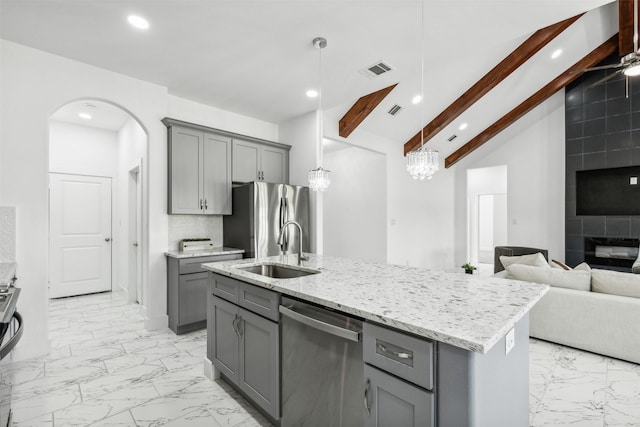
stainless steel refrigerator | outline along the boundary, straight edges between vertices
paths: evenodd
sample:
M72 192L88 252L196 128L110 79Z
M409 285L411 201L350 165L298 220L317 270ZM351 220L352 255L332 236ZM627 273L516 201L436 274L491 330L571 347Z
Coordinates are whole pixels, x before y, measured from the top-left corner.
M254 182L233 188L232 193L232 214L223 218L223 243L225 247L233 247L245 250L245 258L258 258L280 254L280 248L277 242L282 225L287 221L294 220L301 225L303 232L302 240L303 244L302 252L309 252L309 231L310 226L309 189L306 187L258 182ZM285 230L284 249L289 253L298 253L298 231L296 227L290 226Z

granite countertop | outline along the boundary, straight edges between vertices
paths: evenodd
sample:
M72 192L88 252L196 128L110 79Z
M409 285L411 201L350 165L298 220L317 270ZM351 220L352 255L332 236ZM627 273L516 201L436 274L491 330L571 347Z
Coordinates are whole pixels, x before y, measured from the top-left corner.
M0 286L8 286L11 281L15 275L17 266L16 262L0 262Z
M497 278L442 272L421 268L384 264L310 254L309 261L303 261L303 268L318 270L322 273L290 279L276 279L238 270L236 266L256 264L259 260L249 259L202 264L205 269L295 297L312 302L401 330L475 352L486 353L519 321L548 290L547 285ZM296 255L283 257L277 256L260 259L260 262L280 263L295 268Z
M199 257L208 256L221 255L238 254L242 254L245 252L243 249L239 249L226 247L217 247L209 249L200 251L188 251L184 252L177 250L171 250L164 253L166 256L180 259L183 258Z

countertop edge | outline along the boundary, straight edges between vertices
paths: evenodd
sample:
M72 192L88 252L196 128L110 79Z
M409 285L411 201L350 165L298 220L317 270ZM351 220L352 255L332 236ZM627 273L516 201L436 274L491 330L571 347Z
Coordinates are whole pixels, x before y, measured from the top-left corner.
M207 250L189 252L185 252L177 250L164 251L164 255L168 257L180 259L186 258L190 258L222 255L243 254L245 253L245 250L241 249L222 247L218 248L214 248Z
M213 264L203 264L203 268L212 272L243 281L290 296L296 297L369 320L390 327L467 350L483 354L489 352L531 309L549 290L549 285L535 284L543 287L540 292L516 313L496 332L482 342L471 341L467 339L453 336L449 334L387 318L379 314L348 306L288 289L278 286L277 279L258 279L247 273L226 270ZM250 260L246 260L250 265Z

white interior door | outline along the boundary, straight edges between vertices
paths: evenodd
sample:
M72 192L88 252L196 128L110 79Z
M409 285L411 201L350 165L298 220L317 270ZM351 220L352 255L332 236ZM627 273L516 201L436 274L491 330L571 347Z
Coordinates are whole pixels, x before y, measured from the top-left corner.
M50 173L50 241L49 296L53 298L77 295L111 290L111 178Z

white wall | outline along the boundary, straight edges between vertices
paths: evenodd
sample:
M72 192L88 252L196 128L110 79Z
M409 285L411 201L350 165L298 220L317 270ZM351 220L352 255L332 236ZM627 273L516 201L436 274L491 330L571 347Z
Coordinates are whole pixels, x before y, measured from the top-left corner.
M47 307L48 249L47 202L49 158L49 118L58 108L73 100L86 99L106 100L122 107L139 119L148 134L150 143L147 155L149 160L148 176L155 184L148 189L144 204L149 216L147 241L143 242L143 264L149 267L143 273L143 281L148 284L150 299L147 312L148 319L159 319L156 323L166 323L166 265L163 254L167 239L166 210L166 172L167 168L166 129L159 120L166 114L167 90L162 87L3 40L0 43L2 54L0 90L3 104L1 120L2 162L0 166L2 204L17 206L17 259L22 289L21 300L21 311L29 325L16 352L16 358L31 357L47 352L49 345L47 337Z
M89 175L115 178L117 174L118 144L118 132L108 130L51 120L49 131L49 172L85 175Z
M171 95L168 95L168 105L167 116L171 118L240 134L277 142L279 141L279 130L278 126L272 123L226 111L222 109L188 100Z
M564 260L564 202L565 180L564 91L560 91L499 134L483 146L451 168L456 174L455 201L456 261L465 263L466 251L466 181L464 177L468 169L501 165L506 165L508 190L507 203L508 226L507 235L508 245L540 247L548 249L550 258Z
M0 40L2 59L0 63L1 122L0 135L2 156L0 160L0 205L16 206L17 220L17 258L21 288L21 312L29 324L16 351L16 359L38 356L49 349L47 334L48 225L47 202L49 160L49 120L52 114L70 101L92 99L109 102L127 111L140 123L148 140L143 167L143 218L148 216L148 224L143 224L143 283L146 288L145 327L151 329L166 327L166 262L164 254L168 244L167 186L167 133L161 119L168 116L266 139L277 140L278 127L272 124L183 100L169 95L167 88L30 48L4 40Z
M131 249L129 231L129 172L136 167L140 167L139 179L144 179L143 170L147 167L142 160L146 157L147 147L147 136L144 130L135 119L130 118L118 132L118 151L117 168L118 172L117 189L118 195L114 209L117 219L114 230L115 234L114 245L114 261L118 266L119 273L117 285L124 290L129 291L129 267L129 253Z
M324 217L323 232L324 254L380 262L386 262L387 255L386 216L387 204L386 185L387 179L385 155L374 151L341 143L333 142L329 145L335 148L331 151L325 150L323 167L331 171L331 186L323 196L323 213Z
M281 124L279 128L280 142L291 145L289 158L290 168L289 175L291 184L296 185L308 186L308 172L318 167L317 131L318 113L314 112L297 117ZM323 254L323 248L323 206L323 194L311 191L310 198L310 221L312 225L310 232L310 244L311 252Z
M338 135L338 121L345 111L335 109L325 114L324 127L326 137L374 150L386 154L387 181L386 185L387 203L387 228L378 232L387 234L387 263L427 267L437 269L451 269L454 263L454 234L452 217L454 204L454 186L455 172L442 168L431 180L419 181L413 180L406 170L403 148L404 141L396 141L366 132L361 128L357 128L346 140Z

